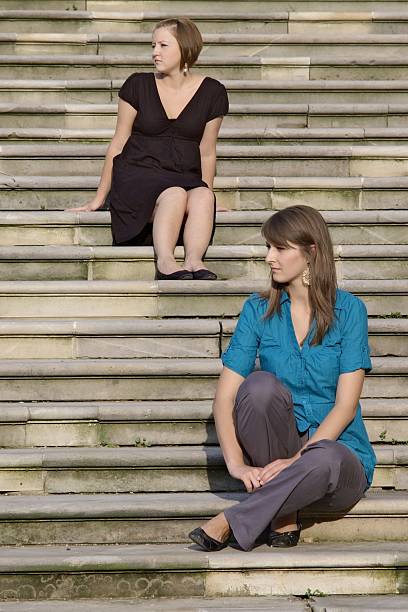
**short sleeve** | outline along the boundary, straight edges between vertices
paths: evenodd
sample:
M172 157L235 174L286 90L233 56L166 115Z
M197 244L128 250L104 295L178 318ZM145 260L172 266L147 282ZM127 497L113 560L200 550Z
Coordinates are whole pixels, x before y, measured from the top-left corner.
M229 104L227 92L224 86L220 83L218 83L219 87L212 97L207 118L207 122L211 120L218 117L225 116L228 112L229 108Z
M261 334L260 327L262 316L259 310L260 297L255 294L247 299L244 305L237 323L237 325L228 347L221 357L223 365L246 378L254 369Z
M367 372L371 371L372 366L370 358L370 351L368 343L368 322L367 311L365 305L360 299L355 296L350 295L350 300L342 312L341 339L340 374L354 371L359 369L363 369Z
M137 110L139 109L139 76L136 72L128 77L121 87L118 93L120 98L128 103L132 106Z

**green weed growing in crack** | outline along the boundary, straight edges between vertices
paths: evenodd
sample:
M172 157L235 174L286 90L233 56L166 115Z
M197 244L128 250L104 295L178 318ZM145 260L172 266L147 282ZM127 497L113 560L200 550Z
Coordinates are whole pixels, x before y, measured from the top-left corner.
M314 589L312 592L312 589L308 588L303 596L301 596L302 599L306 599L306 600L310 599L314 597L325 597L326 595L327 594L323 592L318 589Z
M137 437L134 442L134 445L137 447L149 447L151 446L151 442L148 441L144 438Z
M395 312L393 312L386 314L381 315L377 315L378 317L379 318L386 319L390 318L397 319L405 318L407 317L400 312L398 311Z

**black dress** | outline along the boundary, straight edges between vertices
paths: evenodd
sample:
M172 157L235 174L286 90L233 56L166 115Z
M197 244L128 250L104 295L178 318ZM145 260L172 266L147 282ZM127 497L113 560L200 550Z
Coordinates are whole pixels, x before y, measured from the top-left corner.
M176 119L168 119L158 92L155 75L151 73L136 73L129 76L119 91L119 97L129 103L138 111L133 125L131 134L121 153L113 158L113 164L110 203L113 244L152 244L150 220L158 197L168 187L178 186L188 190L207 185L201 178L201 160L199 146L207 122L228 112L228 97L224 86L218 81L206 76L194 95Z

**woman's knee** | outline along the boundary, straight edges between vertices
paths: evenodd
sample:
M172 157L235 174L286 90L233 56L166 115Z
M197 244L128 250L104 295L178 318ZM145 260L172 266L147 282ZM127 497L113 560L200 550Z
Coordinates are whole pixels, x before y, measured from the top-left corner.
M170 187L161 192L156 201L156 207L161 205L160 204L165 201L167 206L171 202L178 204L182 204L187 205L187 198L188 196L186 191L183 187L173 186L175 187Z
M207 187L198 187L191 190L187 193L187 213L194 207L198 205L205 206L209 208L213 207L214 203L214 194L212 190Z
M247 405L249 404L252 410L259 413L263 413L282 408L287 410L291 402L290 392L276 376L269 372L261 371L257 371L250 374L241 385L238 391L237 398L237 407L244 401Z
M340 443L334 440L327 439L323 439L306 447L302 454L308 463L310 468L322 474L330 475L333 471L337 473L342 465L343 461L347 459L348 449Z

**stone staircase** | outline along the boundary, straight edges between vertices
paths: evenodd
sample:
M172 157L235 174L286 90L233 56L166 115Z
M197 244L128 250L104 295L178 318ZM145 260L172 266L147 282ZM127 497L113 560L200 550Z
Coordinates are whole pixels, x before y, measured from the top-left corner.
M294 610L321 612L408 610L408 58L408 10L405 0L224 2L77 0L3 0L0 14L0 491L0 612L167 610ZM333 235L339 284L363 298L368 308L374 371L366 378L362 400L364 419L378 458L373 487L347 516L322 515L310 508L302 513L302 543L295 549L276 551L261 547L247 554L229 549L208 556L189 546L186 534L205 519L243 498L243 488L226 473L211 414L211 402L220 368L219 356L229 341L245 296L268 285L260 227L273 210L304 202L322 211ZM154 282L154 261L152 248L111 248L109 212L73 213L66 209L84 203L95 189L106 146L113 132L118 87L133 70L149 70L149 34L155 22L173 13L193 16L206 40L198 70L222 80L230 91L231 111L223 123L218 148L217 202L230 212L218 212L214 243L208 250L208 265L219 274L219 282Z

